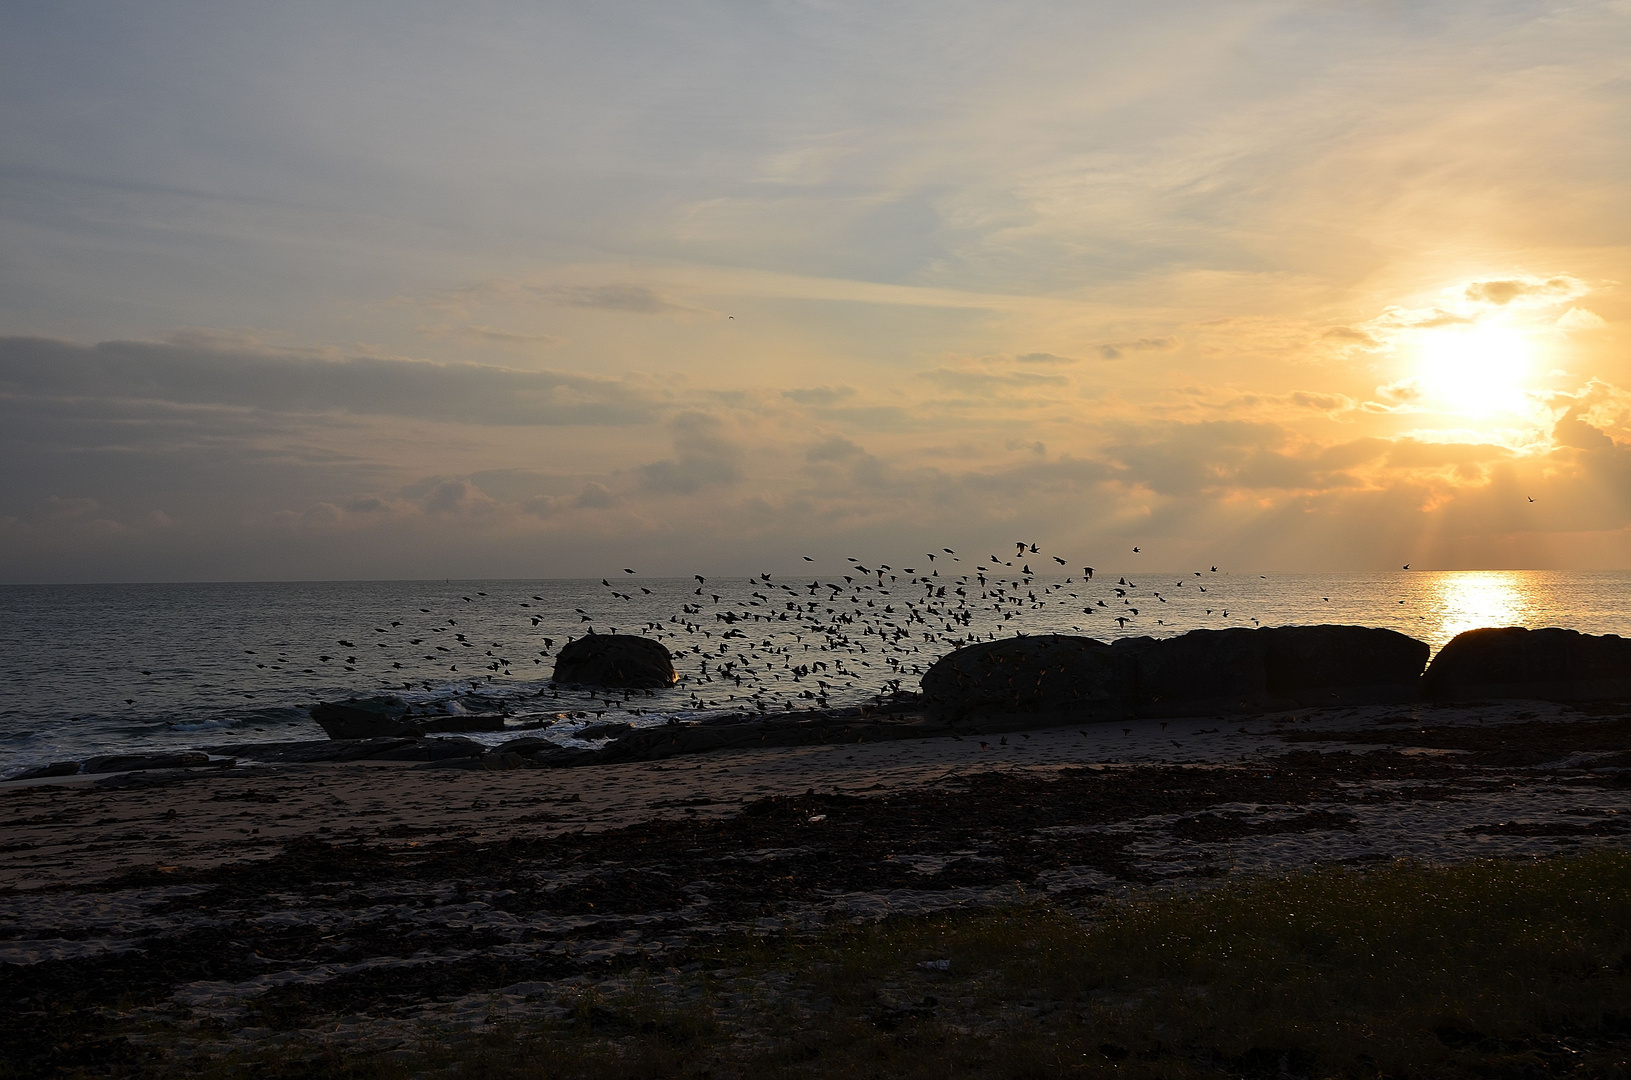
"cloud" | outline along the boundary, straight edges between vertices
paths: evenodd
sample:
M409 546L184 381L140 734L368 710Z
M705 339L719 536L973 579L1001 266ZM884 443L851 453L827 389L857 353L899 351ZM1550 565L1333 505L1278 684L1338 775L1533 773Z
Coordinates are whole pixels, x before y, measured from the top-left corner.
M1062 365L1075 364L1081 362L1081 358L1063 356L1045 352L1033 352L1018 355L1014 358L1017 362L1025 364L1039 364Z
M42 338L0 337L0 393L28 397L170 402L191 405L230 406L285 413L339 412L480 425L624 425L648 422L656 416L656 403L624 381L548 371L524 371L474 363L450 364L372 357L322 358L287 352L223 350L144 342L106 342L90 347Z
M1070 381L1066 376L1025 371L996 372L957 367L941 367L919 373L919 377L954 390L974 393L989 392L994 390L1031 389L1042 387L1056 387L1069 385Z
M848 439L835 435L811 447L806 453L806 460L812 463L818 463L842 461L862 456L866 453L860 446Z
M1572 331L1598 329L1606 326L1606 321L1602 317L1587 309L1578 307L1571 307L1554 323L1558 328L1567 331Z
M639 471L646 491L664 494L692 494L705 488L731 486L743 479L742 449L722 435L723 426L717 417L698 412L685 412L674 418L671 424L675 457L643 465Z
M1321 336L1327 339L1348 342L1366 347L1375 347L1380 343L1370 334L1362 330L1346 326L1337 326L1326 329Z
M820 406L830 406L854 397L857 392L854 387L846 385L824 386L786 390L782 392L782 397L800 404Z
M432 339L461 341L469 343L511 346L552 346L562 344L565 339L555 335L509 331L487 326L472 324L441 324L415 327L415 332Z
M1614 440L1603 430L1589 423L1581 414L1581 409L1572 408L1553 427L1552 438L1558 445L1586 450L1612 450L1616 445Z
M1421 380L1416 377L1409 377L1376 387L1376 393L1388 407L1396 407L1411 404L1422 398L1426 392Z
M500 504L468 480L448 480L437 485L425 497L422 504L426 512L432 516L444 519L463 519L489 517L499 510Z
M1557 276L1549 278L1524 277L1470 282L1463 288L1463 296L1470 301L1504 307L1516 301L1547 304L1559 303L1582 295L1588 290L1583 282L1568 276Z
M1177 338L1170 337L1145 337L1132 340L1101 344L1097 346L1098 354L1105 359L1118 359L1131 352L1168 351L1176 349L1180 344Z
M647 314L696 310L668 301L651 288L634 284L622 283L592 286L582 285L559 285L540 290L544 295L552 297L557 303L571 306Z
M1350 411L1356 407L1356 402L1345 394L1304 391L1294 391L1286 397L1294 405L1331 414Z

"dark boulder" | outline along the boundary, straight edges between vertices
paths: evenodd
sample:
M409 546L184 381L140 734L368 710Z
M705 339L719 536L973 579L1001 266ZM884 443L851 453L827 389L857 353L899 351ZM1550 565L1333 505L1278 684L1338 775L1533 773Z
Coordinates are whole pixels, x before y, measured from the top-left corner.
M1198 630L1169 639L1129 638L1110 643L1065 635L1042 635L975 644L942 658L922 677L924 700L932 714L951 718L1056 713L1083 720L1260 712L1319 706L1388 703L1414 699L1429 646L1392 630L1330 625L1250 629Z
M81 771L88 774L123 772L136 770L190 768L209 765L209 754L199 751L186 751L177 753L134 755L111 755L92 758L83 763Z
M556 682L606 687L648 689L670 687L678 681L671 654L661 642L634 635L592 634L568 643L557 654L553 677Z
M536 736L515 738L491 749L495 754L512 753L527 756L542 753L546 754L568 749L560 743Z
M1529 629L1518 627L1472 629L1458 635L1442 648L1423 677L1423 696L1442 701L1494 698L1524 698L1563 702L1596 700L1631 699L1631 640L1614 635L1590 635L1563 628Z
M411 717L410 734L489 732L502 731L506 726L506 715L499 714L452 714L446 715L432 714Z
M317 722L331 739L365 739L403 736L412 734L412 723L406 718L410 707L400 697L383 696L363 699L351 699L344 702L323 702L311 706L310 711L313 720Z
M1338 625L1314 625L1248 629L1198 630L1166 640L1137 639L1138 715L1159 717L1272 711L1323 706L1393 703L1414 700L1430 649L1425 643L1388 629Z
M956 650L933 664L921 679L924 705L931 715L957 719L1020 713L1056 713L1089 718L1118 718L1133 715L1135 676L1130 650L1119 650L1092 638L1046 634L982 642Z
M331 739L341 740L423 736L429 733L456 733L501 731L507 720L501 711L474 713L413 713L410 705L402 699L391 695L336 702L319 703L310 707L310 714Z
M353 760L414 761L434 761L446 759L475 757L486 753L486 747L471 740L459 738L415 738L402 745L369 753Z

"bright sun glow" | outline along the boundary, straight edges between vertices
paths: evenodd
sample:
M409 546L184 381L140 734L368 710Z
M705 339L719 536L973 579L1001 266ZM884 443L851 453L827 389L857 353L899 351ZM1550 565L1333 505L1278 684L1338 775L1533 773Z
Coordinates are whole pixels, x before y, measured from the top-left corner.
M1531 370L1530 346L1522 332L1502 325L1480 325L1437 329L1425 334L1419 345L1422 385L1433 402L1451 411L1467 415L1482 416L1521 410L1524 404L1523 385Z
M1481 627L1523 625L1529 610L1522 586L1522 576L1512 572L1486 572L1447 573L1435 582L1437 605L1442 622L1439 636L1445 641L1464 631Z

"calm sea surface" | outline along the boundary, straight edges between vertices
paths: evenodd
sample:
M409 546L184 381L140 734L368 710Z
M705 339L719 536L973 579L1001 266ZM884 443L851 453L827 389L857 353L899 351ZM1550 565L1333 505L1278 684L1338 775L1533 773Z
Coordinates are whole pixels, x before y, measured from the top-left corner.
M1586 632L1631 635L1631 573L1524 571L1261 576L1206 572L1077 577L1024 575L1022 565L930 571L856 566L835 577L589 580L0 586L0 776L34 764L111 753L233 742L323 737L306 708L315 701L388 692L451 712L481 708L472 696L503 699L512 717L559 717L549 735L571 743L571 733L598 718L646 724L731 709L854 704L894 688L915 689L920 671L960 642L1021 632L1078 631L1105 639L1134 634L1165 636L1200 627L1348 623L1395 628L1438 647L1462 630L1488 625L1565 626ZM674 652L683 682L673 690L601 697L549 688L554 654L565 641L590 629L659 635Z

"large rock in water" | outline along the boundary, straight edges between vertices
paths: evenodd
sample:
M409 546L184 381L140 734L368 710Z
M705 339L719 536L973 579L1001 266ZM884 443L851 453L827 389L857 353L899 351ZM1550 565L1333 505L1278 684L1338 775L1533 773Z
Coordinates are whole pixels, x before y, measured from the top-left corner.
M1615 635L1594 636L1559 627L1533 630L1517 627L1474 629L1456 636L1439 651L1423 678L1424 695L1435 700L1466 700L1484 698L1525 698L1565 702L1631 698L1631 641Z
M1134 674L1129 653L1091 638L1046 634L984 642L958 649L937 661L920 679L925 703L930 713L955 718L1022 713L1056 713L1110 719L1133 715Z
M343 702L320 702L310 707L310 714L331 739L362 739L399 736L413 734L411 721L405 718L409 708L403 699L389 696L354 699Z
M310 707L310 714L332 739L365 739L389 737L418 737L433 733L501 731L506 726L502 703L471 697L459 702L465 709L472 706L496 709L492 712L432 713L414 714L410 705L402 699L394 696L380 696L336 702L321 702Z
M976 644L949 654L931 667L921 680L926 703L932 713L955 718L1053 712L1086 720L1125 717L1165 717L1258 712L1331 705L1370 704L1413 700L1429 653L1427 644L1387 629L1328 625L1323 626L1193 631L1172 639L1128 638L1109 644L1069 635L1043 635Z
M679 680L670 653L660 642L635 635L592 634L566 644L557 655L553 678L558 682L607 687L647 689L670 687Z
M1246 713L1326 706L1392 703L1412 700L1418 695L1420 679L1431 649L1425 643L1392 630L1344 625L1315 625L1248 629L1196 630L1174 638L1149 642L1137 652L1138 715L1150 717L1171 717L1217 713Z

